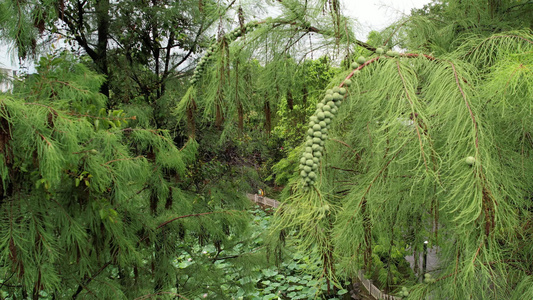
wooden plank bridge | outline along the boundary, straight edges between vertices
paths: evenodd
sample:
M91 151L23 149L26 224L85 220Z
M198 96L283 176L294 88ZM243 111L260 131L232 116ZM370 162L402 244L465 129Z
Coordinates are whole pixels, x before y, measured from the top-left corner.
M277 200L266 197L256 194L252 194L246 193L247 197L253 202L258 204L263 207L268 208L272 208L274 209L280 206L280 202L277 201Z

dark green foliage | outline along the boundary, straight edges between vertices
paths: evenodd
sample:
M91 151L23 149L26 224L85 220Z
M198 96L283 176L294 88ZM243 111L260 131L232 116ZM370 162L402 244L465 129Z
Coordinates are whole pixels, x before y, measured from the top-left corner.
M0 105L1 138L0 142L1 196L0 263L4 284L1 290L11 295L38 295L41 291L60 298L81 296L97 299L128 299L180 287L177 293L198 294L200 284L219 282L210 264L203 263L191 273L205 275L205 280L192 283L175 258L186 253L193 255L191 239L199 241L203 245L214 244L220 254L240 240L229 238L236 233L245 233L247 214L241 210L246 202L234 202L234 189L214 189L208 193L191 193L182 189L188 165L195 161L198 144L192 139L177 149L167 131L135 126L137 116L129 114L128 110L105 111L106 99L98 91L103 78L89 71L85 65L74 61L68 54L41 59L37 74L30 75L24 83L19 83L13 95L2 94ZM212 294L222 293L213 289Z
M43 52L56 48L69 49L71 52L88 57L87 64L98 73L105 76L99 90L108 97L107 108L115 108L122 104L143 101L153 113L150 121L162 129L174 129L168 117L168 98L164 98L169 90L174 92L181 84L179 79L186 75L195 59L195 53L201 51L206 41L211 38L204 34L208 28L219 16L217 5L211 1L150 1L146 2L97 0L84 2L74 1L42 0L18 1L5 0L0 5L0 38L17 49L19 58L30 60L38 58Z

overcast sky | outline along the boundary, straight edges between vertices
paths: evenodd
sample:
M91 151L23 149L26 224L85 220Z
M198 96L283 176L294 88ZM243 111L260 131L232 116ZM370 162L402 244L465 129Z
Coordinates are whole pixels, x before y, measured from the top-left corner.
M409 15L411 8L420 8L425 4L430 2L430 0L343 0L343 4L346 9L346 14L354 18L359 22L359 26L356 30L357 38L362 40L366 40L367 34L372 30L379 30L383 29L388 25L405 15ZM9 52L6 46L0 44L0 67L5 67L13 69L18 69L17 61L12 59L14 54Z
M429 0L343 0L343 4L347 11L346 14L357 20L361 28L357 28L356 33L357 38L364 41L371 30L381 30L406 15L409 15L412 8L421 8L426 4L432 1Z

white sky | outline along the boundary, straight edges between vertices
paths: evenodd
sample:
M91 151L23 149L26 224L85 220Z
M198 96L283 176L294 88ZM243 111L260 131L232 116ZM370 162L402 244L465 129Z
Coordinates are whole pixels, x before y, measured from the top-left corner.
M0 45L0 68L18 69L18 65L15 63L13 63L10 57L13 55L9 50L7 46L3 43L1 44Z
M421 8L426 4L432 2L429 0L343 0L344 7L348 11L345 13L358 21L360 27L356 29L356 35L358 39L365 41L369 32L372 30L381 30L404 16L409 15L412 8Z
M409 14L412 8L420 8L425 4L430 2L430 0L343 0L343 4L346 9L345 14L357 20L360 26L356 31L358 39L365 41L368 33L372 30L379 30L383 29L388 25L405 15ZM8 47L0 43L0 67L15 69L19 69L17 59L12 59L17 56L13 51L9 51Z

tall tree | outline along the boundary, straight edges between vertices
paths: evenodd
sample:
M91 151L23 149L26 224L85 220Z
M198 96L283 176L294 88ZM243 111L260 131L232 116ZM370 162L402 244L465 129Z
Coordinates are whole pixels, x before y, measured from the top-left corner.
M178 116L183 120L195 111L203 112L206 117L213 118L217 128L231 131L235 116L241 115L247 111L261 112L264 125L264 132L268 135L275 125L276 116L275 112L281 98L291 101L291 82L299 81L297 77L302 75L304 67L303 62L320 49L329 49L333 51L332 57L339 57L335 53L343 46L358 43L350 30L336 30L338 26L347 27L349 22L346 18L337 15L337 10L340 9L338 1L281 1L277 3L268 3L272 7L282 11L281 15L274 19L270 17L263 20L253 20L250 16L254 13L243 9L237 9L238 21L236 28L231 23L219 30L217 41L212 44L199 62L193 75L189 91L182 99L177 110ZM234 86L225 82L231 78L236 82ZM229 62L239 62L239 67L235 67ZM232 31L226 32L228 27L234 27ZM243 69L242 65L249 65L252 67ZM244 102L241 96L245 96L249 100Z
M24 82L18 83L12 94L0 94L0 246L1 292L3 296L38 299L42 297L61 298L128 299L166 294L191 296L206 293L215 298L225 297L218 284L225 274L214 263L237 244L247 241L236 237L246 233L247 216L245 199L231 194L234 189L225 192L209 191L209 204L205 202L204 191L191 191L186 184L192 180L186 167L196 161L197 143L191 139L179 150L167 131L143 126L145 115L133 115L127 110L106 110L106 97L98 92L105 79L66 53L42 58L37 68L38 73L28 76ZM212 245L214 257L201 254L205 245Z
M2 19L2 37L14 43L22 59L39 54L39 48L44 52L50 46L50 42L68 41L74 51L86 55L93 61L95 70L106 77L100 91L110 98L109 105L113 106L125 102L131 102L139 94L158 111L157 100L165 94L166 87L171 75L186 72L194 58L193 54L201 48L205 32L218 16L216 6L210 1L127 1L111 2L106 0L76 1L39 0L35 1L4 1L0 8ZM155 119L160 123L164 121L160 117Z
M531 173L530 112L533 38L527 20L517 20L510 28L511 18L495 24L496 29L487 30L484 20L507 16L513 3L493 2L496 7L471 11L466 19L456 16L465 1L447 1L438 13L425 18L418 15L399 24L406 29L393 40L405 42L415 53L398 53L380 48L364 57L340 78L334 79L335 88L325 91L324 99L310 119L307 139L297 151L300 155L299 177L290 187L286 201L277 212L277 230L294 229L301 248L312 253L315 261L323 266L321 275L335 281L336 276L354 276L355 271L363 269L377 280L385 290L415 299L426 297L464 299L520 299L533 297L531 266L531 185L527 174ZM402 282L398 267L403 255L395 254L404 250L418 258L423 252L424 241L438 248L439 268L426 275L423 269L415 270L417 278ZM459 23L475 25L472 29L449 30L443 24L456 28ZM401 285L407 285L409 292L400 289ZM422 54L430 49L434 54Z
M439 53L452 52L471 36L489 36L495 33L506 32L526 28L533 29L533 4L529 1L503 0L470 1L434 1L420 9L413 9L412 17L399 28L394 26L396 30L402 31L404 28L407 38L401 41L401 45L413 49L423 49L428 52Z

